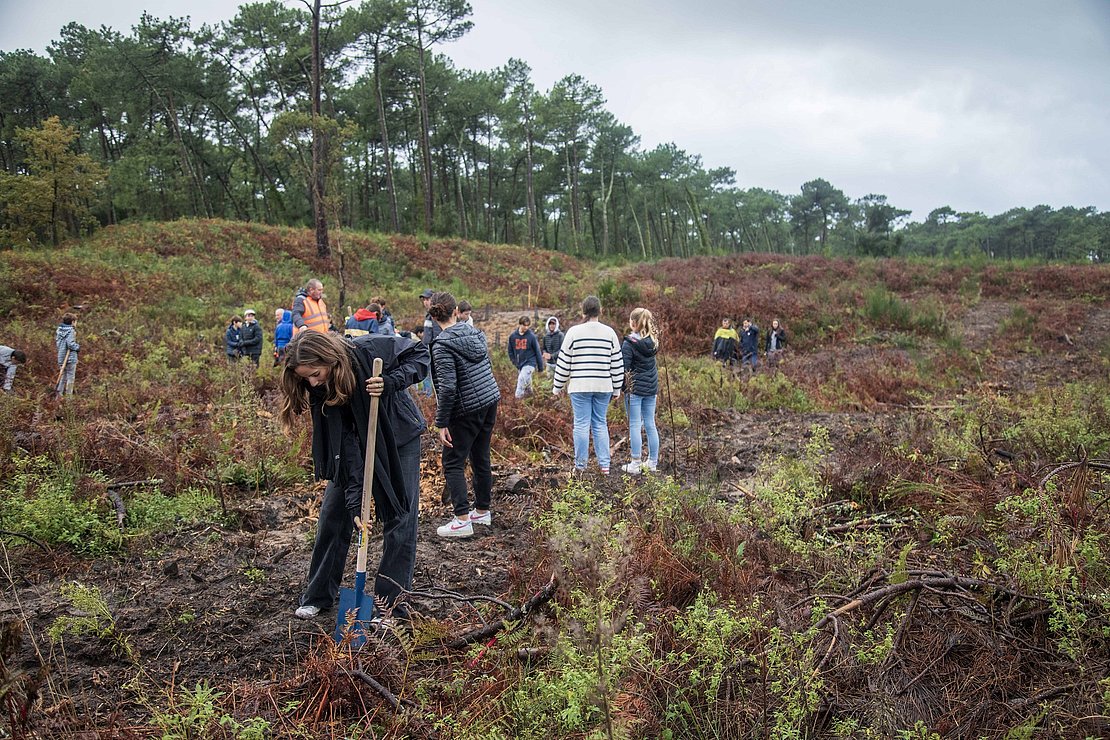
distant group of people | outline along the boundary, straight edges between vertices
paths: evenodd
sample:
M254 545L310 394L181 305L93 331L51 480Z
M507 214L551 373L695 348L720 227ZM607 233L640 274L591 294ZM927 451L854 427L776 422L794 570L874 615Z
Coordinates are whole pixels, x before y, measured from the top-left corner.
M724 317L714 336L711 355L726 368L740 370L747 366L754 373L759 365L760 341L761 331L749 318L744 318L739 334L732 326L732 319ZM787 346L787 334L776 317L764 338L763 351L769 365L774 365L780 360Z
M57 353L58 375L53 392L58 396L72 396L75 390L75 379L80 347L76 337L77 314L67 311L63 315L54 333L54 342ZM0 368L3 375L2 386L3 392L8 393L12 391L14 381L19 368L27 363L27 356L24 351L0 344Z

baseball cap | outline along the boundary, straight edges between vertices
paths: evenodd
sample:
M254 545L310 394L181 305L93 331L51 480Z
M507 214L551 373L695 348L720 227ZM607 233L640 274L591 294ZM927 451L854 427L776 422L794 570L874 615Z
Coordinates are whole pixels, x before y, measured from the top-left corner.
M431 298L434 293L431 289L425 289L420 295L421 298Z
M256 315L256 312L252 309L249 308L245 310L243 315L245 316L252 315Z

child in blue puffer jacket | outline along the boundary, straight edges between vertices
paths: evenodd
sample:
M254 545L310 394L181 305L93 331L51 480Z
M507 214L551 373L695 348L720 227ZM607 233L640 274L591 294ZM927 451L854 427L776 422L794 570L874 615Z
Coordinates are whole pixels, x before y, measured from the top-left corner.
M285 359L285 349L292 338L294 330L291 310L283 309L275 309L275 319L276 323L273 340L274 348L274 367L278 366Z

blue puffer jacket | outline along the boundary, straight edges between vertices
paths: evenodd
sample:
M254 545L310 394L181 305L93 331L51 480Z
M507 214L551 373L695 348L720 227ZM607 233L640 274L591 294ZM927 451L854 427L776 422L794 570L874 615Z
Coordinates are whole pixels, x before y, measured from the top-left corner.
M482 332L467 324L456 323L440 333L431 344L432 372L437 398L435 425L440 428L447 427L452 418L468 415L486 408L500 399L500 390L493 374L486 338Z
M629 393L639 396L648 397L657 395L659 389L656 356L659 348L651 337L642 338L635 332L625 337L622 343L622 353L625 371L631 375L631 386L627 389Z
M276 350L280 350L286 346L292 338L293 334L292 312L289 310L284 310L281 322L276 325L274 333L274 346Z

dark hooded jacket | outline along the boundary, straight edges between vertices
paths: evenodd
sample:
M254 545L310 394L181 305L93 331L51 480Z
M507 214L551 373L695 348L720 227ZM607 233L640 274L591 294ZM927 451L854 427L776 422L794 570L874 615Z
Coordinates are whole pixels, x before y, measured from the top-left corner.
M560 330L559 319L554 316L550 316L545 323L545 332L541 340L542 350L550 355L549 364L554 368L563 342L564 332ZM554 321L554 329L550 326Z
M630 374L632 384L627 388L627 392L638 396L648 397L657 395L659 389L656 356L659 348L651 337L642 338L636 333L632 333L625 337L622 343L622 353L625 372Z
M263 335L261 327L257 320L251 321L245 321L241 329L241 346L242 354L247 356L256 357L261 355L263 339Z
M500 391L493 373L486 338L482 332L467 324L456 323L440 333L432 343L432 356L433 378L437 396L437 406L435 425L440 428L447 427L451 419L477 412L500 400Z
M396 447L410 442L427 427L422 416L406 389L427 375L430 361L427 351L420 343L405 338L367 335L348 342L348 349L356 379L355 392L344 406L325 406L323 389L310 389L310 405L314 428L312 445L315 474L319 480L339 480L345 473L340 459L344 433L357 432L360 450L365 451L369 428L370 397L364 390L366 381L372 374L373 359L380 357L383 361L384 388L379 405L374 479L372 491L378 520L388 521L408 510L410 498L404 490L403 475ZM349 511L357 512L361 505L357 498L346 502Z

